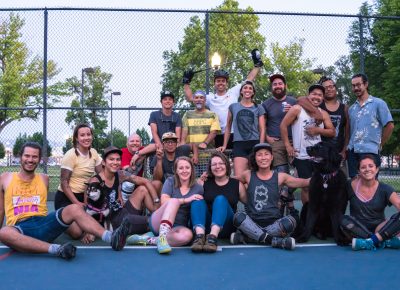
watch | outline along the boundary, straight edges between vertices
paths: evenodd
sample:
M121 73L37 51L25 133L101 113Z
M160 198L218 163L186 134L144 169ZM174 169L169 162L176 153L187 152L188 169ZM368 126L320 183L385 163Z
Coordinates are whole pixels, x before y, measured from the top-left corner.
M134 155L139 155L139 150L138 150L134 152Z

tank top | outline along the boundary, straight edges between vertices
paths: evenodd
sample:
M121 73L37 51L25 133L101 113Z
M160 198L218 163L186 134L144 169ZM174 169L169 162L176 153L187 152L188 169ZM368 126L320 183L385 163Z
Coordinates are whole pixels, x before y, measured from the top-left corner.
M25 181L20 178L17 173L12 173L12 179L5 192L5 206L6 224L9 226L13 226L20 220L36 216L47 216L47 188L39 174L35 174L34 180L29 181Z
M250 182L247 189L247 196L248 200L245 206L247 214L255 221L259 224L268 224L280 218L280 212L278 207L279 195L278 176L278 172L274 171L272 177L267 180L262 180L257 176L256 172L252 171L251 173Z
M104 185L108 206L112 214L119 211L122 207L122 205L118 202L118 198L119 180L118 172L116 172L114 182L111 188L107 186L104 181ZM95 177L101 182L103 182L103 180L99 174L96 174Z
M298 154L295 158L304 160L310 158L306 151L306 147L315 145L321 141L320 135L312 136L306 134L305 129L309 127L313 127L317 126L314 118L310 117L302 107L300 113L296 120L292 125L293 146L295 150L297 150ZM325 126L321 123L318 127L322 128Z
M322 136L320 137L324 141L332 141L336 144L339 151L339 152L343 150L344 145L345 133L345 128L347 121L345 111L345 105L342 103L340 103L338 109L335 111L329 111L326 106L324 101L322 102L320 106L321 109L323 109L328 112L336 132L336 134L334 138L329 138Z

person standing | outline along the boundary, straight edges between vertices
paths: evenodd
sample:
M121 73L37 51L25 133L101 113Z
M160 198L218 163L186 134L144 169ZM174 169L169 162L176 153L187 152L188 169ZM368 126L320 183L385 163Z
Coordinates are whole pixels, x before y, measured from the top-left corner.
M272 166L278 172L284 172L289 174L290 170L289 166L290 162L284 143L281 137L280 125L284 117L291 107L297 103L296 99L294 97L286 95L287 89L287 85L285 77L280 74L274 74L269 77L271 88L272 97L268 98L262 105L265 111L266 131L266 141L271 145L274 158ZM298 215L295 210L293 200L294 200L293 189L288 189L286 185L281 188L281 198L279 202L282 215L283 215L286 206L289 213L294 216ZM292 136L291 127L288 127L288 137L290 142L292 142Z
M354 74L351 81L353 93L356 95L357 99L354 104L350 106L349 110L350 130L350 139L348 147L348 157L349 177L354 178L357 173L357 164L361 157L366 154L371 154L376 160L377 165L380 166L380 152L385 143L389 140L394 128L394 124L393 119L386 102L379 98L369 95L368 88L368 78L364 73Z
M221 131L215 138L215 147L219 147L223 146L224 139L224 135L227 119L229 106L234 103L238 102L240 94L241 82L228 90L229 73L225 70L219 69L214 72L214 92L209 93L206 98L206 105L211 111L216 113L220 121ZM253 82L263 65L260 52L258 49L253 49L251 53L254 67L245 79ZM183 79L184 89L186 100L189 102L194 102L192 91L190 87L190 83L194 75L193 70L188 70L184 72ZM233 134L232 134L227 146L227 149L232 149Z

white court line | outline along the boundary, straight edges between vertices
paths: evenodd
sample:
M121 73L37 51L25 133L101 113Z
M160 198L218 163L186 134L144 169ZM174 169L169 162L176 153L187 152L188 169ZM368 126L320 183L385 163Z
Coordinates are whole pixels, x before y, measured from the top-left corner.
M258 245L229 245L225 246L218 246L218 250L216 251L222 251L222 249L227 248L225 249L255 248L269 248L272 246ZM328 247L337 246L336 244L332 243L325 243L321 244L296 244L296 248L309 247ZM125 245L124 250L154 250L158 248L155 246L126 246ZM93 250L100 249L111 249L111 247L109 246L77 246L78 249L89 249ZM183 247L171 247L176 250L181 249L190 249L190 246L187 246ZM5 246L0 246L0 249L9 249L9 247Z

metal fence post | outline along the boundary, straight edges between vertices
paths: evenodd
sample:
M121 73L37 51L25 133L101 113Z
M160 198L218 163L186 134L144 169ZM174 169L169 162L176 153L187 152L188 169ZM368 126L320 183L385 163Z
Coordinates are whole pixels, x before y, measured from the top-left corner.
M365 73L365 64L364 41L363 31L364 23L363 18L360 14L359 19L359 24L360 30L359 28L360 38L360 71L361 73Z
M209 14L208 9L205 16L205 43L206 41L205 54L206 71L205 78L206 78L205 83L206 94L210 93L209 92L209 48L210 44L209 35Z
M44 44L43 67L43 148L42 153L43 151L43 156L44 166L43 170L47 175L47 163L48 159L47 157L48 153L47 150L48 146L47 133L47 72L47 48L48 26L48 11L46 7L44 10Z

